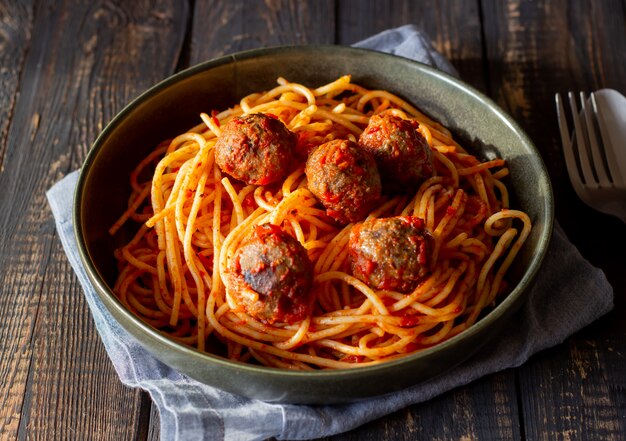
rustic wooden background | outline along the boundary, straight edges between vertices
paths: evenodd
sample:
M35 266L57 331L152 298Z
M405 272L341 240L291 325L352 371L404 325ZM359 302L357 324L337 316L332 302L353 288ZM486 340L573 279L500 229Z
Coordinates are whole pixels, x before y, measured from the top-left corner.
M590 210L577 199L568 181L559 142L553 102L554 92L612 87L626 94L626 2L622 0L591 1L407 0L376 1L342 0L225 1L209 0L0 0L0 355L0 439L42 439L157 440L159 435L158 415L147 394L122 387L98 337L81 292L59 242L44 193L55 181L79 167L98 132L133 96L176 71L218 55L269 45L319 43L350 44L384 29L414 22L425 29L439 50L452 61L463 79L492 97L523 126L538 147L549 168L555 189L557 218L584 256L605 271L616 293L616 310L556 347L536 355L522 367L499 373L333 438L337 440L500 439L527 440L626 439L626 270L626 226L616 219Z

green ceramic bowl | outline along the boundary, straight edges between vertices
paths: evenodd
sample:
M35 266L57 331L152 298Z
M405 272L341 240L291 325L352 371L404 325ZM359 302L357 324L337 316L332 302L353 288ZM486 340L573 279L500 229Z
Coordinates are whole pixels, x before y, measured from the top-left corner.
M268 401L300 403L333 403L351 401L395 391L427 380L453 367L468 358L490 339L497 335L524 301L548 247L553 223L553 200L548 174L537 150L515 122L484 95L454 78L419 63L402 58L366 50L332 46L306 46L273 48L249 51L212 60L180 72L153 87L133 101L112 120L95 142L85 161L75 195L74 218L76 235L83 263L100 299L114 319L158 359L199 381L236 394ZM185 131L199 122L199 113L232 106L249 93L272 88L278 76L310 86L319 86L349 73L354 81L369 88L382 88L398 94L446 126L481 158L501 157L507 159L511 173L510 185L516 207L527 211L535 227L511 269L510 291L499 305L467 331L437 346L419 353L375 366L344 370L309 372L295 372L234 362L181 345L147 325L126 310L111 291L117 273L112 250L129 240L132 231L122 231L111 239L106 230L125 209L129 192L129 172L160 141Z

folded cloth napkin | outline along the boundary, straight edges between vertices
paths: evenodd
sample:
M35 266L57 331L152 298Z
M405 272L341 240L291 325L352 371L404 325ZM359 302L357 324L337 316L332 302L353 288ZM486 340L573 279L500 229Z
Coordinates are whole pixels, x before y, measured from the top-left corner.
M612 309L613 292L603 273L583 259L557 225L547 256L528 299L516 322L519 326L506 328L498 339L460 366L432 380L396 393L351 404L318 406L274 404L240 397L199 383L156 360L116 323L98 299L81 264L73 232L71 212L78 172L73 172L52 187L47 194L64 250L82 286L96 325L109 356L122 382L131 387L139 387L149 392L159 410L161 421L161 440L258 440L274 437L281 439L308 439L332 435L348 430L412 404L422 402L451 389L471 382L485 375L522 364L534 353L559 343L573 333ZM383 32L356 45L390 52L434 65L447 72L455 73L450 64L432 48L427 38L413 25Z

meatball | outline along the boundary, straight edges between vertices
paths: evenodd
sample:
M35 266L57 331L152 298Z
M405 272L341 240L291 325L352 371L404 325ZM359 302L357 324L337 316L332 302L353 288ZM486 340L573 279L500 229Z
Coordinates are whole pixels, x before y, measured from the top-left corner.
M251 235L242 242L227 270L225 281L230 295L250 315L262 321L270 324L275 322L292 323L300 321L307 317L311 311L313 300L311 289L313 281L313 266L304 247L294 238L277 226L268 224L255 227Z
M235 117L225 125L215 145L215 160L222 171L241 181L256 185L264 185L284 179L297 166L296 149L297 136L292 132L277 118L263 114L252 114L244 116Z
M368 125L361 135L358 142L361 147L369 152L374 156L380 171L384 186L392 190L412 190L432 174L434 169L431 150L425 138L416 130L419 125L416 121L405 120L389 114L372 116Z
M410 216L397 216L399 217L372 219L364 222L353 227L350 234L349 245L349 253L352 272L354 276L373 288L378 289L393 290L406 293L412 291L428 273L433 245L433 239L429 232L424 228L422 219Z
M318 146L311 154L307 161L305 171L308 182L308 187L326 209L328 215L340 223L355 222L361 220L373 209L381 194L381 179L375 161L371 155L357 146L354 142L347 140L334 140Z

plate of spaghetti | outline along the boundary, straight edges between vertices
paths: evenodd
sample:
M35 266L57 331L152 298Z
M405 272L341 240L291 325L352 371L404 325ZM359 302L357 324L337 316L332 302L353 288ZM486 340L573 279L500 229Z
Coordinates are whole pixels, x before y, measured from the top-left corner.
M97 140L83 168L76 196L75 225L81 253L94 287L113 316L158 358L203 382L250 397L291 402L341 402L388 392L426 379L461 362L495 334L522 302L547 246L552 222L551 190L545 169L531 143L511 119L475 90L439 72L402 58L356 49L329 47L295 47L259 50L207 62L172 77L142 95L116 117ZM314 63L304 70L301 59Z

